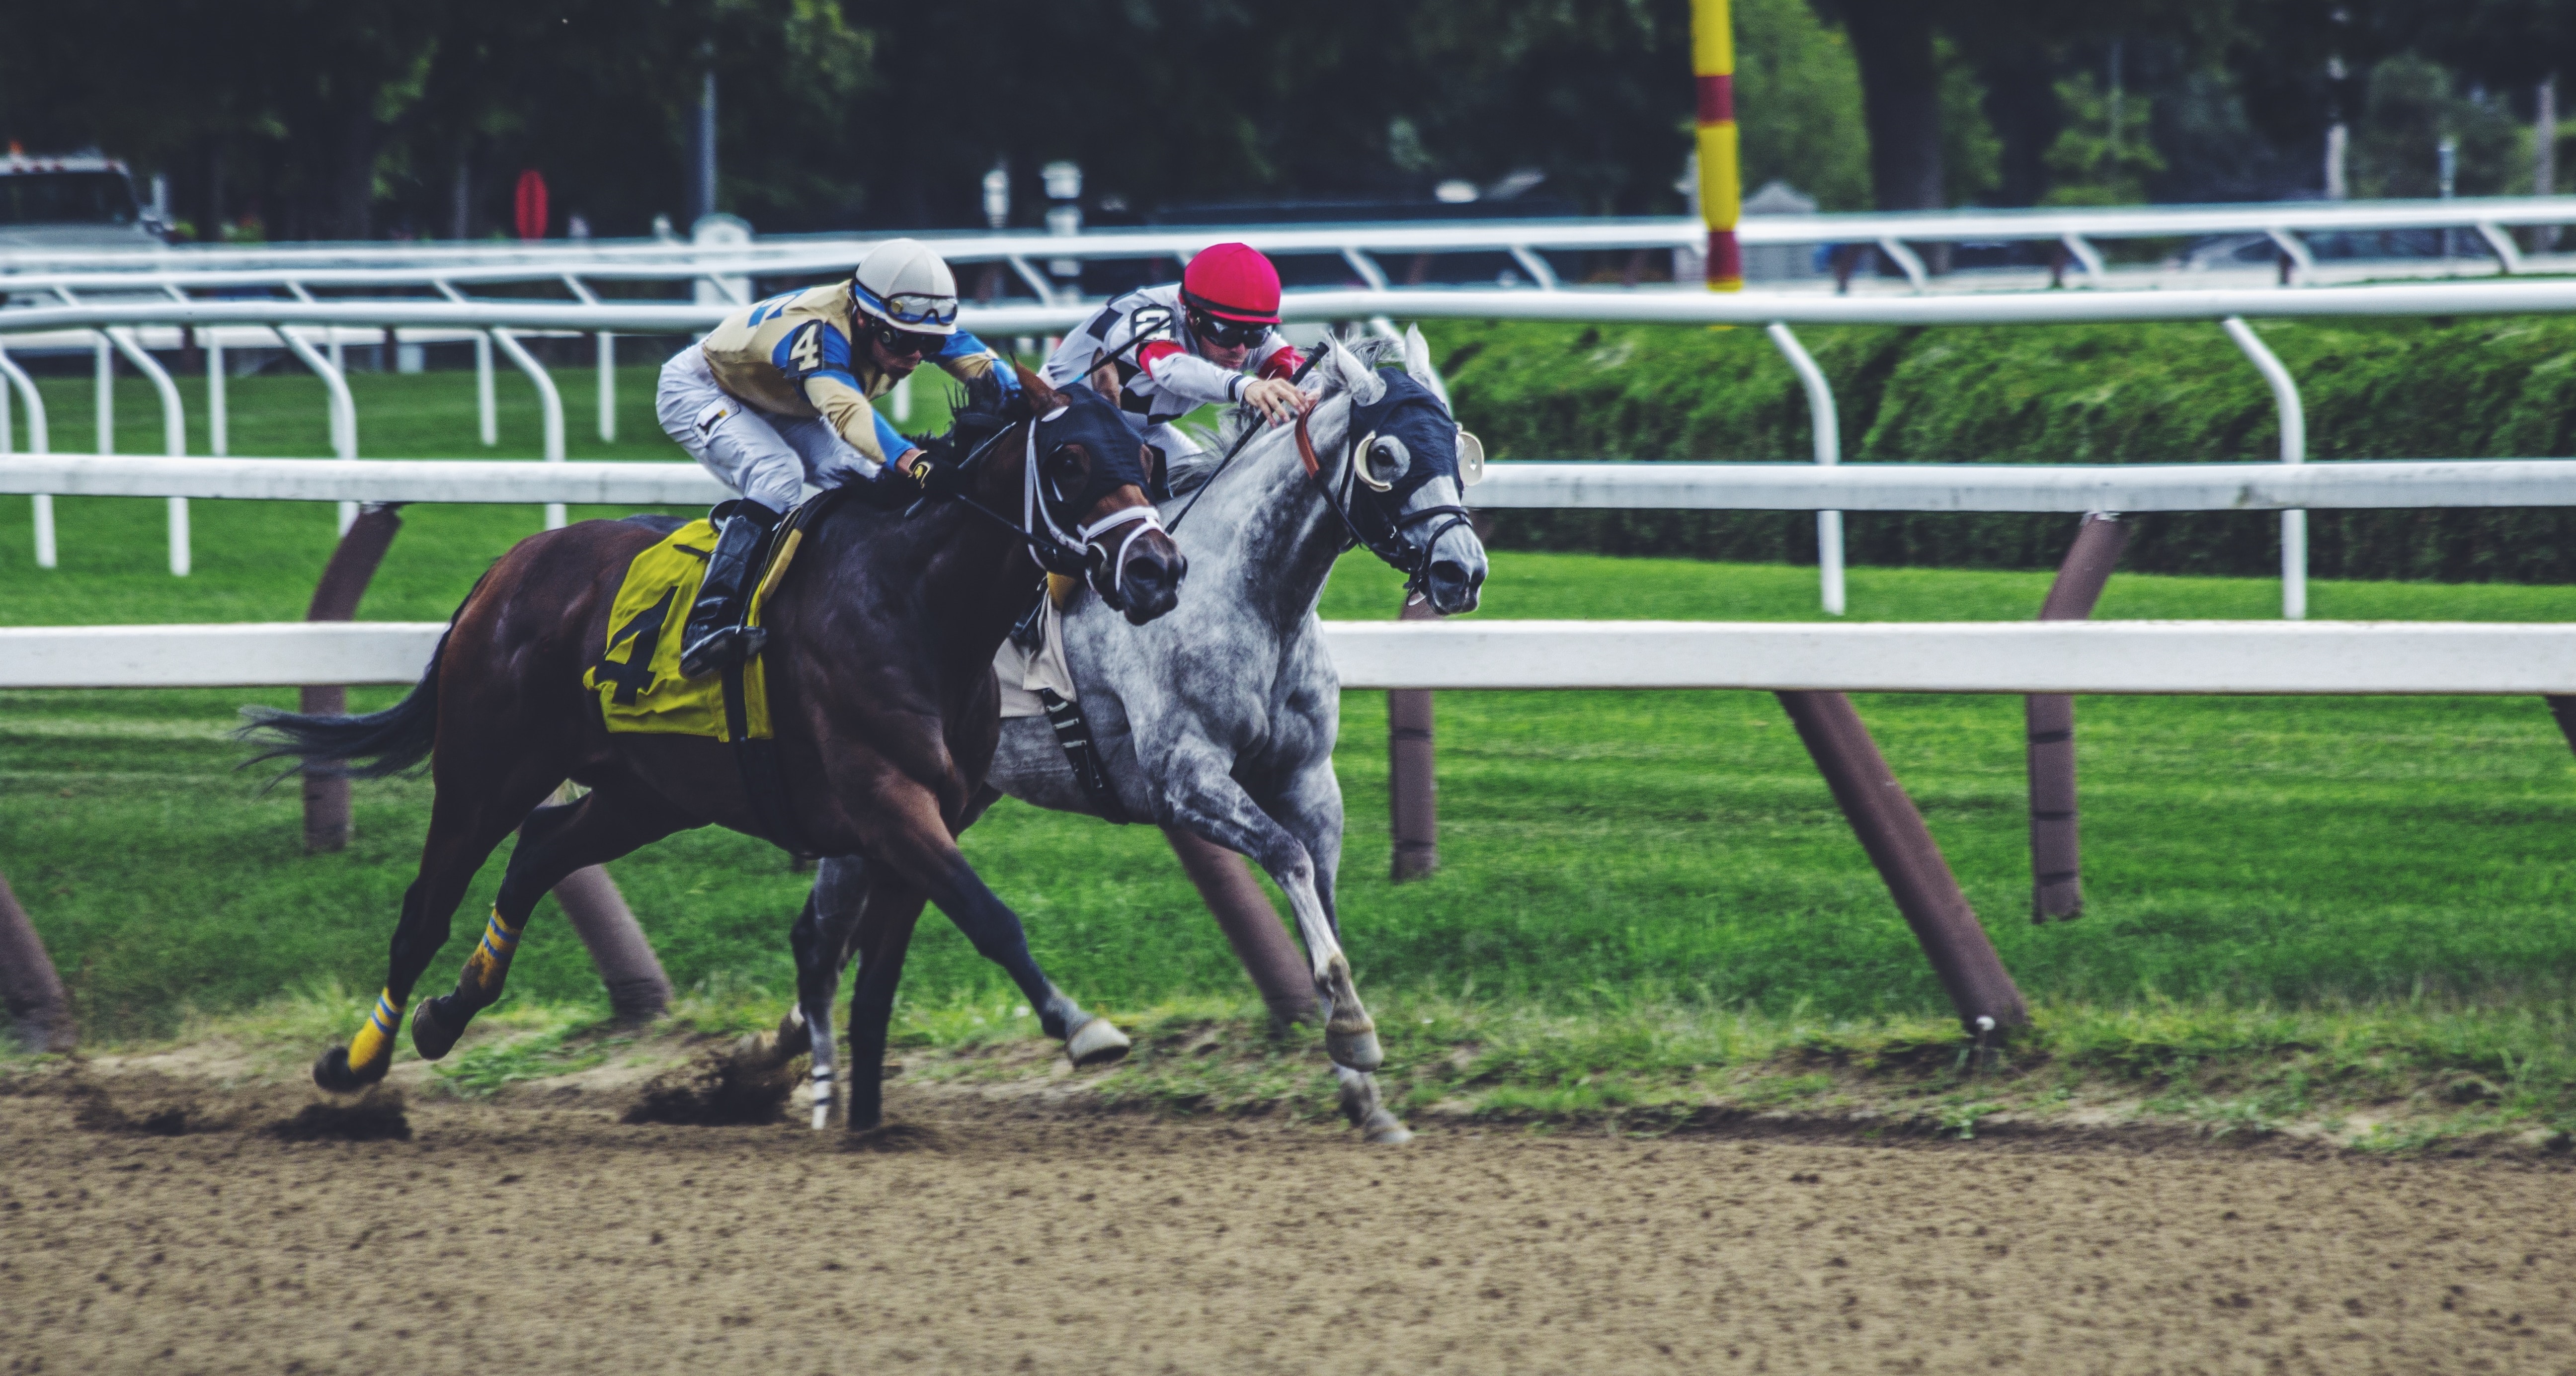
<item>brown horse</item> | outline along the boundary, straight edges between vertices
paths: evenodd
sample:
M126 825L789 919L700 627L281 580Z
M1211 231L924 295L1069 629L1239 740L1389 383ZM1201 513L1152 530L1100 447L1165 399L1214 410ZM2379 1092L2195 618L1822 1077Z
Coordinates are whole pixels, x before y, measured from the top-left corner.
M376 777L429 759L436 799L418 877L405 896L383 995L357 1036L318 1059L313 1078L324 1089L352 1092L385 1076L402 1013L478 867L514 828L519 835L484 933L451 994L424 1002L412 1020L414 1046L427 1059L445 1055L473 1015L499 997L512 953L536 901L574 870L611 860L680 830L714 824L825 855L864 855L890 869L905 892L938 905L981 953L1001 965L1079 1062L1116 1059L1126 1040L1053 987L1031 957L1019 919L978 877L954 845L994 753L999 721L992 657L1041 582L1042 565L1082 571L1138 625L1175 606L1186 563L1150 515L1142 449L1108 401L1080 385L1060 392L1022 369L1020 394L1005 401L997 381L973 388L949 435L930 444L935 457L964 462L965 499L888 513L840 500L809 525L803 551L762 612L779 796L755 802L729 745L709 738L609 732L582 675L608 645L611 605L631 560L670 529L668 520L589 521L529 538L504 555L467 596L417 688L393 709L358 718L258 712L244 735L310 767ZM567 778L591 790L572 804L539 806Z

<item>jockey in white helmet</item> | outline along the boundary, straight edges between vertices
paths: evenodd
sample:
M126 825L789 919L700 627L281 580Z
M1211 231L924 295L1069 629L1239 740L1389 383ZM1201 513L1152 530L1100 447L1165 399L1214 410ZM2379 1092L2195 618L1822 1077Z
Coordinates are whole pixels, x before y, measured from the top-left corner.
M930 489L946 477L871 405L927 360L963 381L993 373L1009 391L1018 383L999 355L955 324L959 306L954 278L944 261L919 241L898 238L872 248L849 280L778 295L735 312L661 370L656 409L667 434L742 496L730 508L683 634L682 672L694 678L757 654L763 634L741 624L748 605L749 559L761 538L798 499L805 481L827 488L858 484L887 506Z

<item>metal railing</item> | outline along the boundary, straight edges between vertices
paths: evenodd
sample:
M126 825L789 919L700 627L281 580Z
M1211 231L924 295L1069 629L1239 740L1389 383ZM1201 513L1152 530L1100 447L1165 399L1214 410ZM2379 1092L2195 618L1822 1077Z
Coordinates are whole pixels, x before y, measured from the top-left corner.
M2082 279L2104 283L2122 275L2103 243L2258 235L2305 281L2328 267L2308 240L2317 236L2458 229L2495 271L2563 268L2555 253L2544 266L2510 231L2576 224L2576 197L2512 197L1750 216L1737 229L1743 246L1869 245L1885 255L1915 291L1933 283L1917 244L2049 244ZM179 275L208 287L272 284L292 275L309 287L534 281L570 275L583 280L707 280L845 272L882 234L773 237L750 244L704 245L662 240L531 243L362 243L106 250L22 250L0 254L0 280L12 289L121 290ZM1039 260L1185 259L1210 243L1239 239L1278 257L1338 257L1358 281L1379 288L1392 283L1383 258L1469 253L1505 255L1531 287L1554 290L1564 282L1549 254L1697 250L1706 232L1697 219L1679 218L1529 219L1093 230L1069 236L1033 233L920 233L954 263L1004 265L1043 304L1065 296L1067 288L1034 265Z
M1831 387L1793 333L1799 325L2019 324L2196 321L2219 323L2262 374L2274 394L2285 465L2305 459L2305 419L2295 381L2242 318L2441 316L2576 312L2576 280L2321 287L2297 292L2244 290L1841 297L1771 293L1628 293L1416 290L1291 292L1282 313L1295 322L1371 321L1389 331L1392 318L1759 325L1797 373L1808 398L1817 464L1837 464L1840 446ZM538 388L548 461L564 457L562 399L543 365L511 337L514 330L671 334L703 331L727 313L723 305L470 300L451 289L449 300L327 301L310 299L81 301L0 312L0 340L28 332L86 330L98 341L100 452L113 446L108 350L118 348L143 367L152 361L132 332L149 324L272 329L330 388L335 454L356 457L355 411L341 369L300 337L294 326L361 327L392 337L406 328L461 332L510 357ZM961 323L996 337L1060 332L1079 324L1090 307L1063 304L970 306ZM2283 615L2296 620L2305 610L2304 518L2294 509L2283 511ZM1828 613L1841 613L1843 552L1837 508L1819 508L1821 598ZM185 440L178 394L164 370L148 367L164 407L166 448L177 455ZM21 369L0 367L30 411L30 441L45 435L42 398ZM485 443L497 439L487 351L478 395ZM184 507L174 505L170 541L173 572L188 568ZM602 343L599 394L603 418L614 406L613 351ZM209 351L210 403L221 406L221 358ZM54 549L48 511L38 510L39 552Z

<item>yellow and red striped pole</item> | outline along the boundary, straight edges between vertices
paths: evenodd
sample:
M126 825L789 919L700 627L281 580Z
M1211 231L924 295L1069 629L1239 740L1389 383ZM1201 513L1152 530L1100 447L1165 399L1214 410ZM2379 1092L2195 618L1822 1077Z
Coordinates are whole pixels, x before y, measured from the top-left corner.
M1735 66L1728 0L1692 0L1693 55L1697 102L1698 169L1701 207L1708 232L1706 279L1710 291L1734 291L1742 288L1742 260L1735 233L1741 201L1738 130L1735 118L1732 81Z

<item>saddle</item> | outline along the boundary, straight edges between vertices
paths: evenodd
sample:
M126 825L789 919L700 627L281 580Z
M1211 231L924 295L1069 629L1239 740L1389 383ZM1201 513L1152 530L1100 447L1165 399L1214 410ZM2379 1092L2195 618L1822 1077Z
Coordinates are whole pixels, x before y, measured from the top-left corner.
M605 645L583 677L584 688L598 696L603 723L610 733L693 735L731 743L765 838L802 857L813 853L784 807L762 654L711 677L688 679L679 672L686 610L694 601L717 537L713 521L703 518L684 524L633 558L613 602ZM842 494L835 488L801 503L780 521L760 552L745 624L758 626L767 600L787 576L808 531Z

